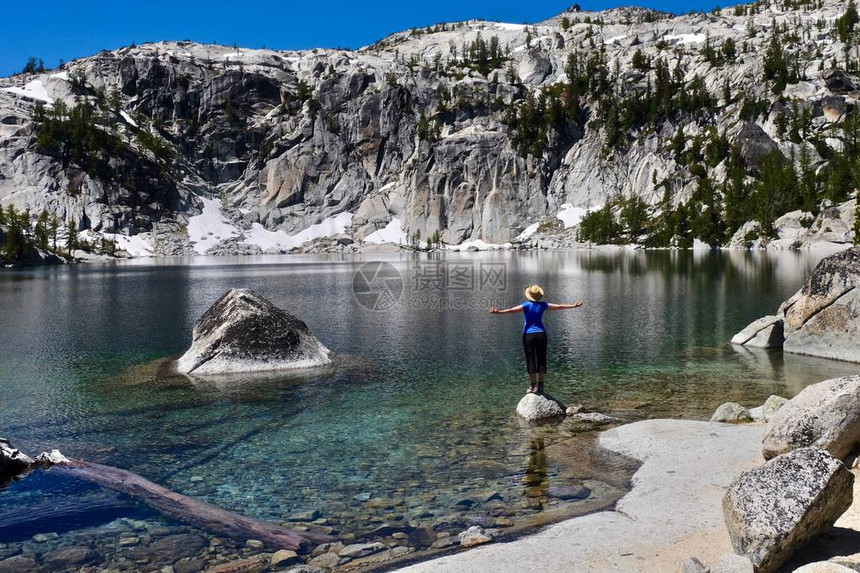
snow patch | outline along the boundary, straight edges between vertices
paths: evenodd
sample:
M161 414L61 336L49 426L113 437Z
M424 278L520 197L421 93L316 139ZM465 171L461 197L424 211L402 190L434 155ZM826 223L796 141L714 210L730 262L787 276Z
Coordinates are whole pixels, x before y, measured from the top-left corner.
M518 24L499 22L494 23L495 27L502 30L519 31L524 30L526 26L522 24Z
M449 246L448 249L452 251L457 251L461 252L469 249L474 248L480 251L496 250L503 249L507 250L512 247L511 243L497 244L486 243L486 242L480 239L470 239L458 245Z
M618 41L623 39L627 37L627 34L621 34L623 35L614 36L605 40L604 41L604 45L609 45L614 44Z
M50 77L57 78L61 80L69 81L70 79L69 73L67 71L64 71L56 73L50 75Z
M151 244L139 235L128 236L120 234L111 234L105 233L103 236L116 242L118 248L125 251L133 257L151 257L155 255L154 250Z
M332 217L327 218L321 222L305 229L294 235L288 235L283 231L269 231L257 222L253 224L251 230L245 232L243 243L259 246L264 252L270 249L281 250L289 250L318 238L327 237L342 234L352 224L353 214L345 212Z
M195 251L202 256L208 250L217 244L226 239L239 235L239 231L221 214L221 202L217 199L200 197L204 205L202 214L189 218L188 227L188 234Z
M601 206L597 206L590 208L574 207L572 204L566 203L561 205L561 208L556 217L562 221L565 228L569 228L579 224L584 216L591 211L599 209Z
M365 237L364 241L368 243L375 244L391 243L398 244L408 244L408 236L402 226L401 219L393 218L384 228L377 230Z
M313 240L319 238L332 236L344 233L346 229L352 225L353 213L344 212L332 217L328 217L320 223L311 226L290 237L292 240L297 241L296 246Z
M670 35L664 36L663 40L664 39L670 42L675 40L677 44L700 43L705 42L706 38L705 34L700 33L698 34L686 34Z
M525 228L516 238L517 241L522 241L527 239L531 237L537 230L539 226L539 223L533 223Z
M16 86L14 87L3 88L1 90L51 104L53 104L53 100L49 95L41 80L37 79L29 82L22 88Z
M140 127L139 126L125 110L122 110L119 112L121 116L127 123L136 128Z
M250 244L259 246L265 252L270 249L279 250L289 250L290 246L290 237L283 231L270 231L258 223L253 223L251 229L245 232L243 244Z
M116 243L117 249L127 252L131 257L151 257L155 255L154 249L150 243L141 235L135 235L131 236L122 234L106 233L98 233L87 229L79 233L79 238L89 241L104 239L112 240Z

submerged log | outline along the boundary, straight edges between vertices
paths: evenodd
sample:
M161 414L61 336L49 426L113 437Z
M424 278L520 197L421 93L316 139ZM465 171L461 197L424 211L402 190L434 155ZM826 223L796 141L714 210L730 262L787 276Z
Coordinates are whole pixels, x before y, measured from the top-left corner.
M57 450L40 455L34 460L12 448L8 441L0 439L0 483L25 474L37 468L58 472L131 496L171 518L206 529L216 534L244 541L251 539L259 540L274 549L304 550L310 546L332 541L330 536L316 533L292 531L269 522L245 517L199 500L172 491L129 471L94 463L66 458Z

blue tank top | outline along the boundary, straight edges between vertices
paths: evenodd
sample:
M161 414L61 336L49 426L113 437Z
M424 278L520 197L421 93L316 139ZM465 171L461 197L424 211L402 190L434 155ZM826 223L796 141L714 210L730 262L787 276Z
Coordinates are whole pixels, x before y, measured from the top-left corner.
M545 332L544 326L542 323L542 315L548 307L548 303L541 301L538 302L526 301L522 303L524 318L523 334Z

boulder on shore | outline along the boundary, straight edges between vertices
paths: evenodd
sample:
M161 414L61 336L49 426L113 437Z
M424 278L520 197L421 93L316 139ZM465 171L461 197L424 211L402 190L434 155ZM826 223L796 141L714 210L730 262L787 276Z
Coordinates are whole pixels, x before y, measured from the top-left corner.
M203 314L194 327L192 346L177 362L177 370L184 374L217 374L270 371L315 366L330 363L329 351L310 331L304 322L273 304L258 294L248 289L230 289Z
M517 406L516 412L520 417L528 422L533 423L555 420L566 417L566 407L553 397L547 394L538 394L526 394L521 400Z
M833 525L852 503L853 474L838 460L822 449L811 447L798 449L770 460L763 465L743 472L729 487L723 499L723 513L734 551L751 559L757 573L768 573L776 569L809 541Z
M492 537L487 534L484 529L479 526L473 526L458 534L461 548L466 548L482 544L488 543L492 541Z
M710 572L711 573L755 573L755 572L752 562L746 557L731 553L722 556Z
M718 407L710 419L711 422L734 423L747 423L755 421L750 411L739 403L733 402L727 402Z
M860 442L860 374L825 381L809 386L783 405L773 416L763 441L763 456L768 459L795 449L810 446L815 446L826 450L839 459L844 459Z
M788 300L781 305L776 315L765 317L753 322L732 338L732 343L765 348L781 348L788 352L856 362L860 361L860 312L860 245L822 259L804 286Z
M770 395L762 407L763 418L765 422L769 422L774 419L779 410L788 402L788 399L777 395Z

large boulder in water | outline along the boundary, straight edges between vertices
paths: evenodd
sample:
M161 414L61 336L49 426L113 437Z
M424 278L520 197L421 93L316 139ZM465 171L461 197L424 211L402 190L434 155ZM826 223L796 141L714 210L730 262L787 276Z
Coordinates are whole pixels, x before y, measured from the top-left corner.
M193 330L193 339L191 347L177 362L177 371L186 374L216 374L270 371L314 366L329 363L329 350L313 335L303 321L276 306L258 294L248 289L231 289L210 307L197 322Z
M813 446L824 449L839 459L843 459L860 444L860 374L825 381L809 386L783 405L773 416L763 441L763 456L768 459L798 448Z
M860 362L860 298L860 247L854 247L845 251L824 258L816 267L805 285L787 301L782 304L776 315L765 317L753 322L732 338L732 343L767 348L781 348L787 352Z
M536 423L564 418L566 415L566 407L550 395L529 393L524 396L519 403L516 410L518 415L527 422Z
M723 499L723 513L734 551L751 559L757 573L767 573L775 570L795 552L816 536L833 526L835 522L851 505L854 476L841 462L822 449L812 447L799 449L770 460L763 465L744 472L730 485Z
M783 305L785 337L784 350L797 353L860 362L860 284L860 247L855 247L846 251L827 257L818 264L804 287Z
M782 348L784 340L783 323L783 316L771 315L758 319L746 327L731 339L731 343L750 347L770 349L771 348Z

